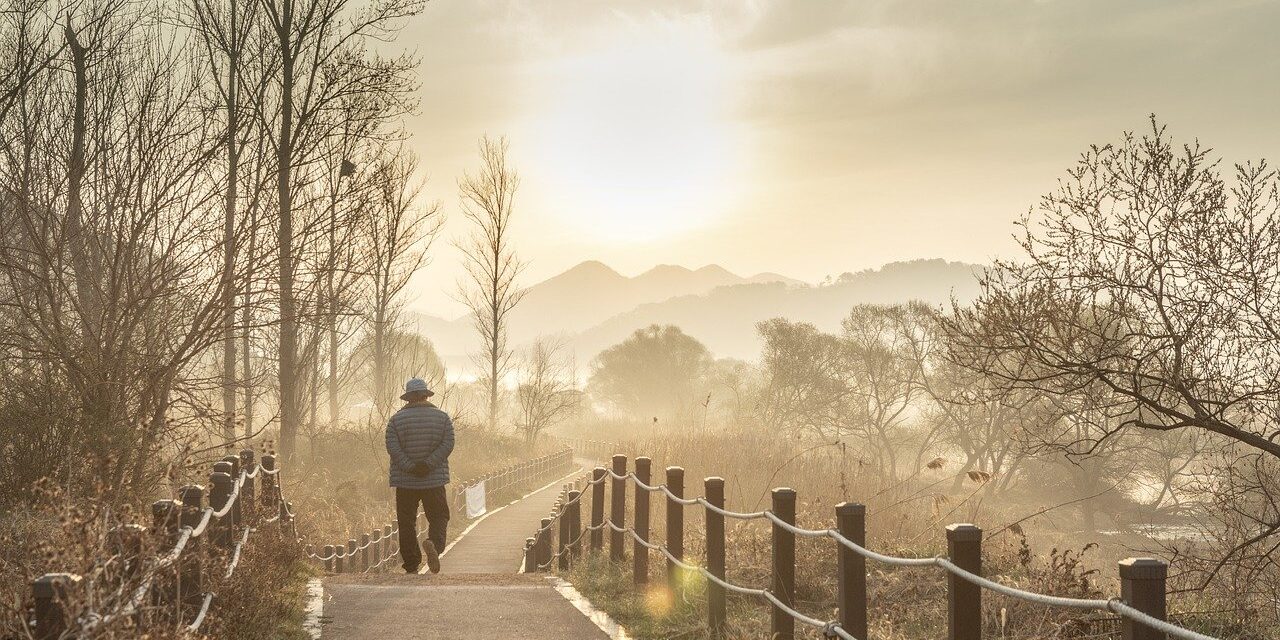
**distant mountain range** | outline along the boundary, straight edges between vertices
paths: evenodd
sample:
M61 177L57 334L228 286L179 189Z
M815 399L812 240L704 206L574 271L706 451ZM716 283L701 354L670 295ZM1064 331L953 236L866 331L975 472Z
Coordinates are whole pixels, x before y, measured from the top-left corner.
M513 315L510 334L512 345L520 348L541 336L559 336L585 364L600 351L626 338L635 330L651 324L673 324L706 344L719 357L756 359L761 345L754 326L760 321L782 316L833 331L852 306L861 303L886 304L916 300L940 306L954 298L964 302L976 296L979 266L936 259L892 263L878 269L846 274L820 286L768 272L744 278L714 264L696 270L663 264L632 278L624 276L599 261L585 262L531 287ZM470 316L452 320L417 313L410 318L418 330L431 339L451 370L471 368L468 353L478 348Z

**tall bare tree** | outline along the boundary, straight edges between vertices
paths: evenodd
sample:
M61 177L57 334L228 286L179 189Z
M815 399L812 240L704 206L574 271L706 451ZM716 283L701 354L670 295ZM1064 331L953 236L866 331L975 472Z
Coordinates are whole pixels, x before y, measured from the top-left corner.
M514 199L519 183L518 174L507 162L508 143L505 137L494 140L486 136L479 143L481 167L478 173L465 175L459 182L462 213L475 226L471 236L458 245L465 257L464 264L469 282L461 287L461 298L471 311L473 324L481 339L482 351L476 362L482 369L481 380L487 392L487 424L492 429L497 429L502 380L513 368L513 353L508 344L510 315L525 294L516 281L524 265L517 257L510 238Z
M0 247L5 345L6 403L21 395L19 388L36 383L63 392L70 400L56 412L45 414L47 430L65 440L61 458L44 461L69 478L95 473L105 486L118 490L138 485L153 470L153 454L172 443L176 431L206 414L203 397L211 385L199 362L221 333L224 275L219 252L221 222L212 164L219 141L205 124L194 69L186 65L190 53L156 4L124 2L75 7L60 16L62 25L43 25L62 34L63 44L53 47L51 38L18 36L17 41L43 42L66 60L39 73L43 91L21 92L0 124L0 192L8 205L0 211L3 234Z
M282 453L287 458L294 453L303 411L302 377L305 363L300 354L300 319L297 283L299 229L295 229L296 190L308 180L295 181L295 174L311 170L317 147L341 125L323 116L348 96L363 93L378 93L388 103L403 99L413 86L406 76L413 63L408 58L376 59L364 46L371 39L389 37L402 26L404 19L420 12L426 0L389 0L358 7L352 0L261 0L272 32L279 64L274 144L276 153L277 222L276 249L278 254L280 443Z
M216 98L224 115L225 173L223 198L224 210L222 243L223 273L222 411L224 438L229 442L235 438L238 379L237 361L238 333L236 322L238 292L234 276L238 250L236 246L241 174L242 136L246 119L241 116L241 100L245 55L250 39L258 28L257 17L258 3L215 0L192 0L193 25L204 46L204 61L208 66Z
M571 416L580 406L582 393L577 387L575 362L566 352L562 343L543 338L536 341L529 349L525 359L517 394L519 413L517 427L523 434L527 442L534 443L540 433Z
M419 204L422 184L415 182L416 160L404 151L383 156L376 170L376 188L372 196L373 215L365 217L370 284L367 288L373 370L371 390L375 406L384 414L389 412L392 398L390 376L392 351L398 347L391 339L399 323L404 291L412 275L427 261L429 249L444 222L439 203Z
M1206 582L1229 562L1274 562L1280 530L1280 489L1275 482L1280 467L1280 317L1280 180L1264 161L1237 165L1230 181L1220 174L1219 164L1199 143L1176 145L1154 118L1146 135L1126 134L1118 144L1090 147L1055 190L1020 222L1023 258L997 262L982 279L981 295L973 307L957 309L948 332L955 336L956 359L1006 386L1075 401L1091 410L1076 412L1061 447L1077 456L1099 451L1112 440L1152 432L1201 431L1210 446L1230 446L1235 461L1215 467L1214 480L1205 484L1210 493L1236 492L1223 506L1236 512L1222 521L1240 524L1218 559L1203 565ZM1269 550L1257 555L1248 550L1257 544Z

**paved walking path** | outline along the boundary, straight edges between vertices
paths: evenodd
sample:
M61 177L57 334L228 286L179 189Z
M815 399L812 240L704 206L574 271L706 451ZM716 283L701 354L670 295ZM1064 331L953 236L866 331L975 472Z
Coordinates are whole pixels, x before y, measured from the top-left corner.
M322 638L329 640L459 640L484 638L542 640L606 640L610 637L560 593L547 578L536 574L518 574L524 541L536 528L553 506L563 482L557 481L544 489L495 511L481 520L444 553L440 575L383 574L327 576L324 581Z
M485 516L468 532L447 549L442 558L442 574L515 573L519 571L522 560L524 541L540 526L540 520L550 514L564 481L557 481L550 486L504 507L500 505L489 505L495 510Z

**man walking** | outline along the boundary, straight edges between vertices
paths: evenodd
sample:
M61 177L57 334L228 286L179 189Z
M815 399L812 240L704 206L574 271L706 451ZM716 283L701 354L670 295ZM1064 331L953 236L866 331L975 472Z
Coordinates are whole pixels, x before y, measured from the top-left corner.
M449 481L448 458L454 447L454 430L450 416L428 400L434 394L422 379L414 378L407 381L402 399L407 404L394 414L387 423L385 441L390 460L390 486L395 488L396 510L399 534L399 548L406 573L416 573L421 566L424 551L428 567L433 574L440 571L439 551L444 548L450 512L445 487ZM428 537L419 548L417 541L417 511L420 503L428 521Z

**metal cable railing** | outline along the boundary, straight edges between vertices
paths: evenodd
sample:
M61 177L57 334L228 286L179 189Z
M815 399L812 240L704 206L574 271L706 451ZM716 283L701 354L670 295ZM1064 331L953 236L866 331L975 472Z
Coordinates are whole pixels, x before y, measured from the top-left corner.
M937 567L960 582L977 588L960 593L952 583L951 607L964 607L957 624L957 615L949 616L953 638L980 638L981 620L980 591L987 590L1027 602L1047 606L1111 612L1130 622L1181 640L1217 640L1212 637L1164 621L1164 578L1166 565L1156 560L1130 559L1121 564L1121 576L1134 603L1120 598L1102 599L1073 598L1037 593L997 582L979 575L981 530L971 525L954 525L947 530L951 557L900 557L874 552L851 538L865 538L864 509L859 505L840 505L836 520L841 521L840 509L848 506L847 514L857 513L850 528L805 529L794 524L795 492L788 489L774 490L775 509L741 513L723 508L723 479L707 478L708 488L718 487L716 497L683 498L683 469L668 467L668 478L676 478L681 486L674 491L665 484L649 484L649 459L637 458L637 471L626 472L624 456L614 456L612 469L597 467L585 485L593 487L592 517L596 522L585 527L559 528L562 537L569 533L575 536L552 551L550 538L554 522L580 519L579 504L585 492L571 492L567 485L553 512L525 543L525 569L544 571L558 565L562 570L576 554L584 534L608 529L618 536L629 536L635 544L649 551L635 554L637 582L647 581L647 562L640 559L650 551L662 552L669 564L669 578L674 589L678 582L670 572L675 569L696 573L726 592L760 598L795 622L817 628L827 637L860 640L866 635L866 569L846 571L842 558L840 578L853 594L861 594L861 602L842 602L841 620L823 621L800 612L787 594L794 593L794 537L830 538L841 548L863 559L899 567ZM782 591L733 584L723 577L724 545L723 519L716 524L717 541L712 539L712 517L742 520L767 520L775 527L773 535L790 537L789 556L782 559L785 573L781 578ZM679 520L677 530L682 539L683 517L678 513L686 506L701 505L708 515L708 556L717 556L719 572L684 561L681 551L675 553L666 545L648 540L648 497L649 493L661 493L669 505L668 516ZM637 488L636 526L625 527L625 482ZM723 604L712 601L715 595L708 591L711 626L723 625ZM612 479L614 490L610 516L604 518L603 484ZM621 560L621 538L611 539L611 557ZM1126 625L1126 637L1139 637L1138 627ZM592 539L592 551L602 549L602 537ZM1159 607L1150 604L1158 582ZM844 609L860 608L857 616ZM781 630L784 637L789 637L788 629Z

